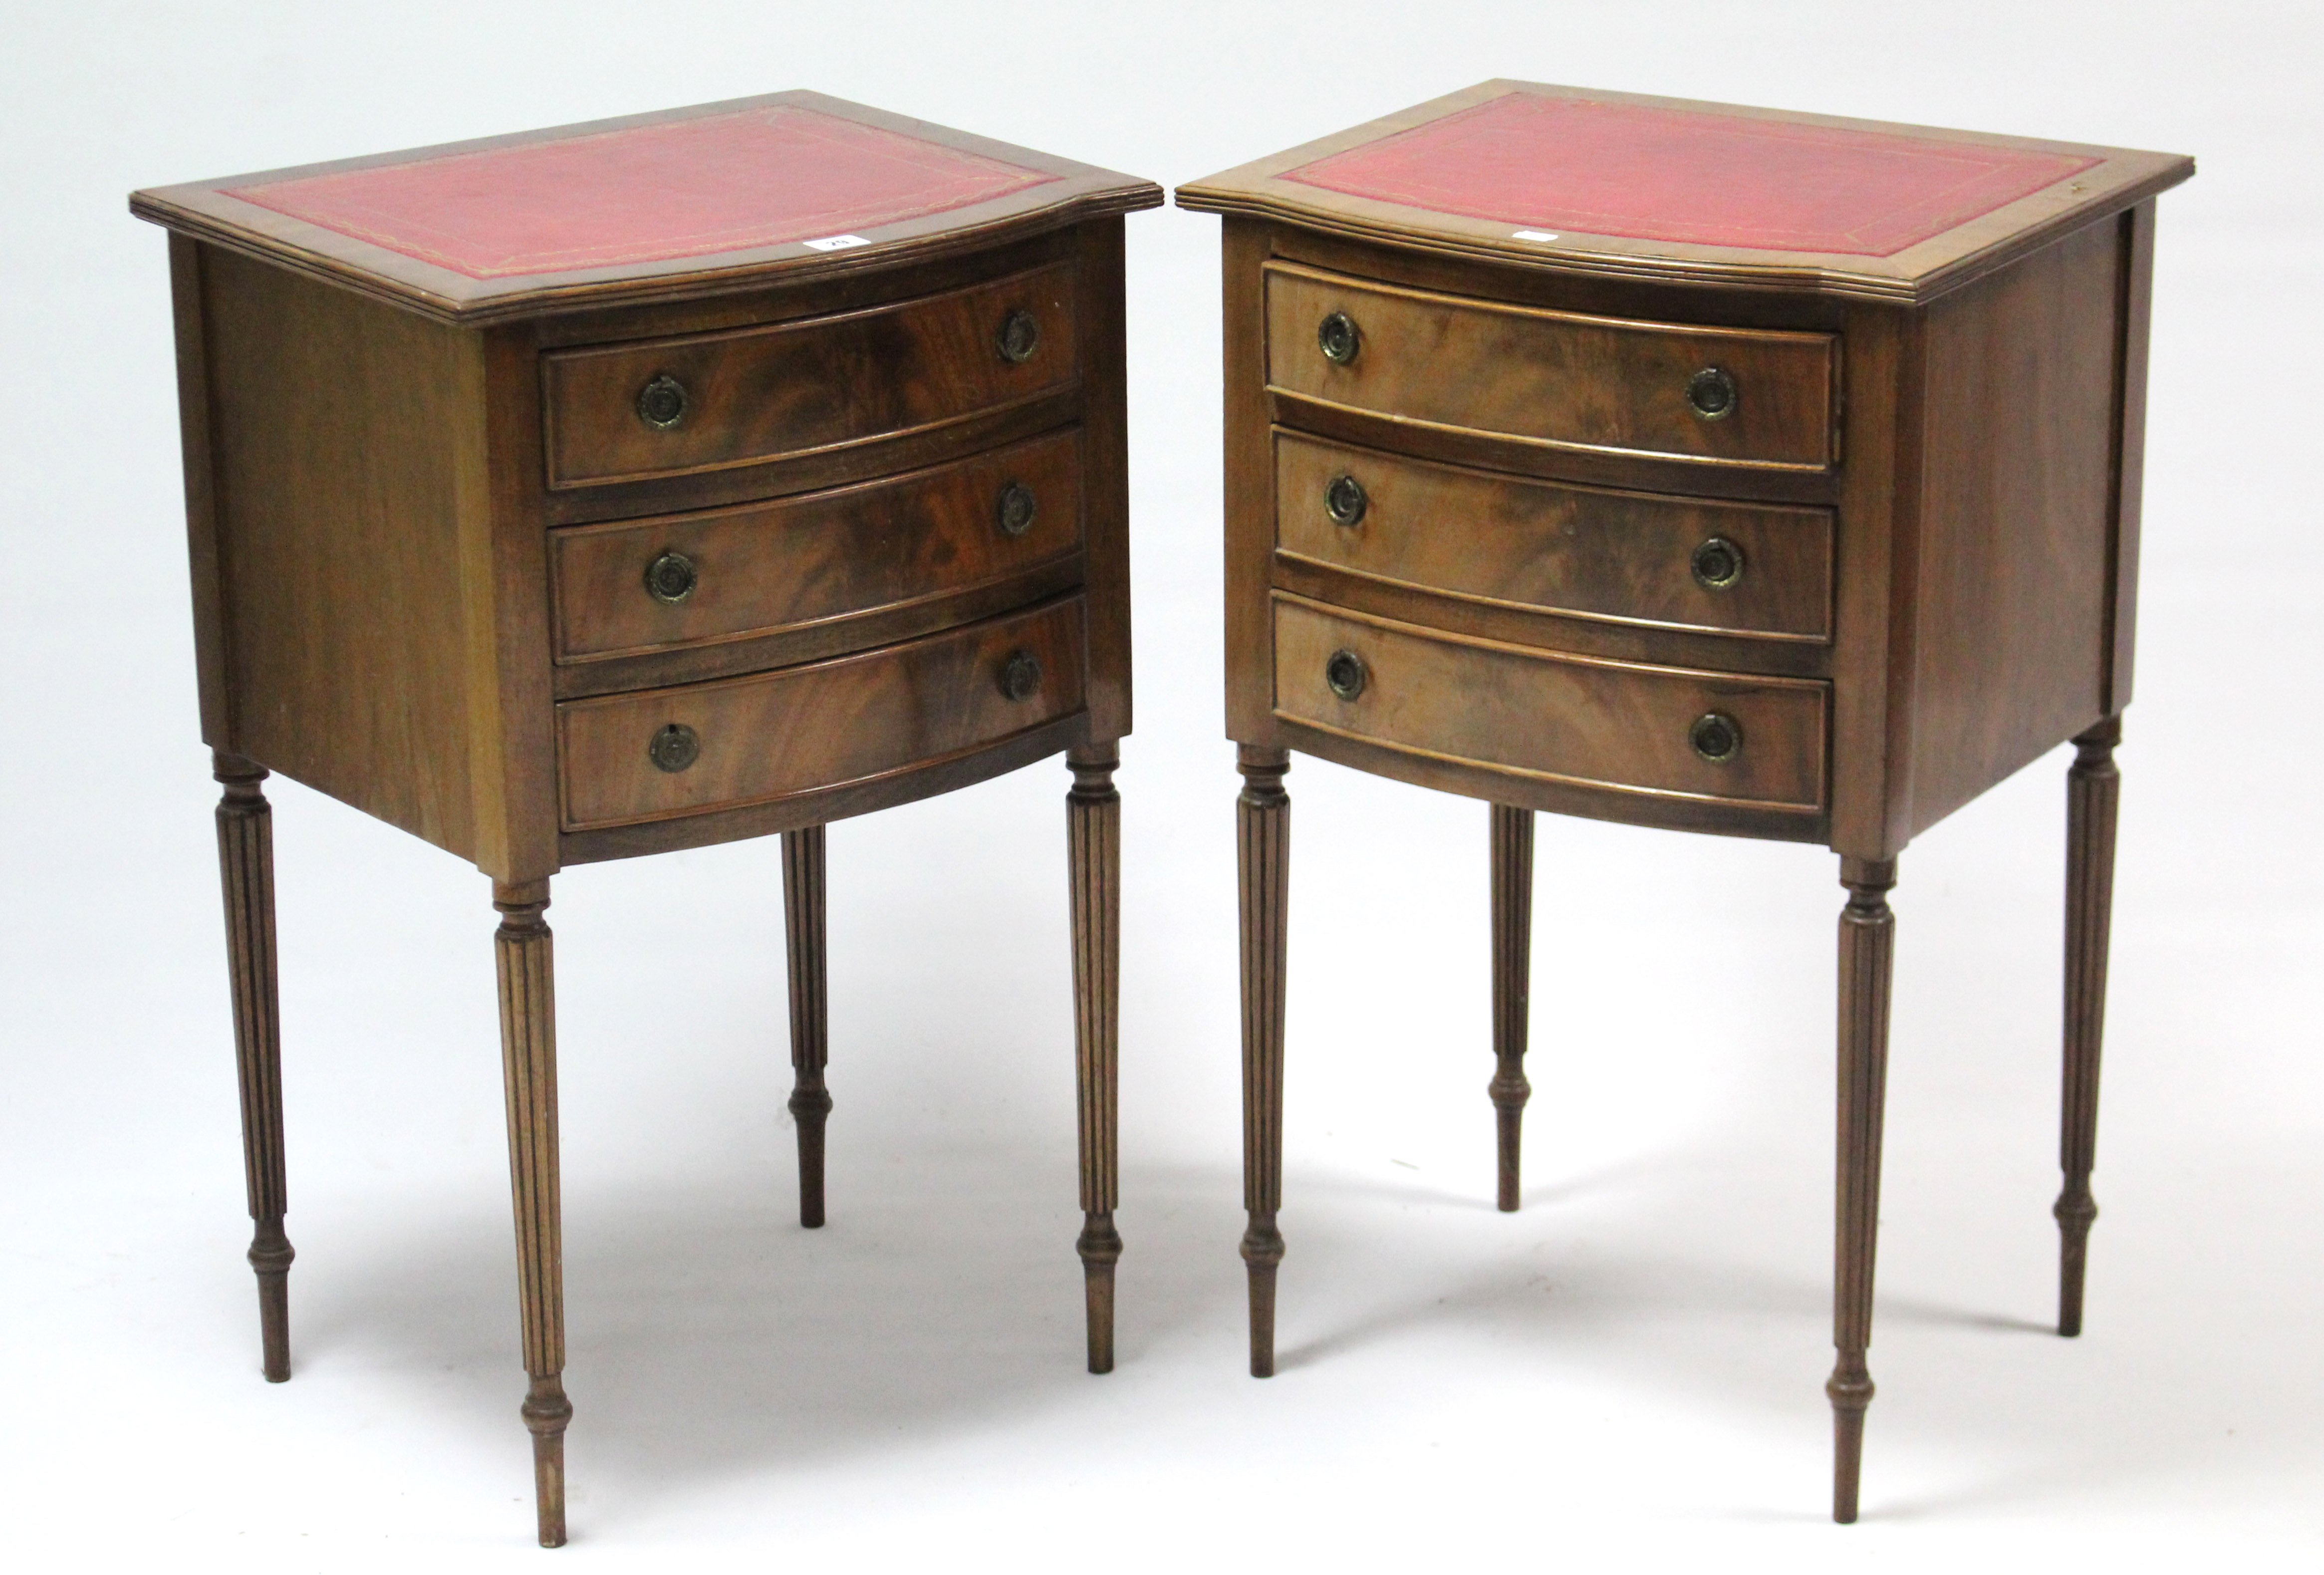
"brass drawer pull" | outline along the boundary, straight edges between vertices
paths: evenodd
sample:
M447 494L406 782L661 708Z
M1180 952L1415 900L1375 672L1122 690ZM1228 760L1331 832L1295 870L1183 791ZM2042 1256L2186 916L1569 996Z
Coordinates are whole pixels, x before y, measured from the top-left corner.
M1360 334L1353 319L1343 311L1335 310L1323 318L1319 326L1318 336L1319 345L1324 355L1334 364L1343 365L1352 364L1360 351Z
M652 559L647 566L643 577L645 588L656 601L672 606L682 604L694 594L698 583L698 574L694 561L681 553L666 550Z
M997 349L1003 359L1012 364L1022 364L1029 360L1038 349L1040 335L1038 323L1030 312L1019 308L1007 312L996 336Z
M1724 591L1735 585L1742 578L1746 560L1740 548L1725 538L1714 535L1702 542L1693 550L1689 562L1692 576L1703 587L1715 591Z
M1044 671L1039 659L1030 650L1019 649L1010 655L1000 671L1000 686L1003 695L1014 702L1021 702L1033 696L1039 689Z
M687 411L689 397L683 384L664 373L657 375L646 383L636 397L635 408L639 419L648 426L661 430L668 430L679 425Z
M649 754L655 767L667 773L683 772L695 763L699 754L699 737L690 726L671 722L653 734L649 745Z
M1324 669L1325 682L1333 693L1342 700L1351 701L1361 695L1368 684L1370 671L1362 658L1351 649L1342 648L1333 652L1327 659Z
M1326 513L1335 525L1351 529L1362 520L1368 509L1368 496L1362 485L1351 474L1343 473L1334 477L1325 487L1324 502Z
M1014 538L1025 535L1032 528L1038 511L1038 500L1032 488L1019 481L1011 480L1000 493L996 504L996 524L1004 535Z
M1734 718L1722 713L1711 712L1700 716L1692 725L1689 734L1691 745L1702 759L1717 763L1729 762L1739 754L1743 741L1742 729Z
M1739 397L1737 381L1731 373L1718 366L1707 366L1694 373L1686 384L1685 398L1693 413L1706 420L1724 419L1733 413Z

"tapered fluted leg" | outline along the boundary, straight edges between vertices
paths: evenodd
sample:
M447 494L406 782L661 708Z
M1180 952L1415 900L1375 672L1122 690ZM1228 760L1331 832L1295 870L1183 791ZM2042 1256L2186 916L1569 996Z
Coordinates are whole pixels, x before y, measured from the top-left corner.
M2081 1331L2088 1234L2098 1211L2089 1185L2093 1167L2110 933L2110 916L2119 786L2113 753L2121 738L2121 723L2118 714L2076 738L2077 758L2070 769L2061 1161L2065 1185L2052 1210L2061 1231L2058 1332L2075 1337Z
M1522 1065L1528 1040L1530 950L1533 875L1534 821L1532 811L1497 804L1490 806L1493 1028L1497 1069L1488 1089L1496 1108L1499 1147L1498 1208L1506 1212L1519 1209L1522 1114L1531 1091Z
M1858 1515L1864 1414L1875 1393L1865 1360L1871 1328L1895 917L1886 898L1895 880L1895 862L1843 859L1841 879L1849 894L1839 926L1838 1132L1834 1331L1838 1359L1826 1389L1834 1412L1835 1442L1833 1517L1841 1524L1853 1523Z
M566 1539L563 1438L572 1410L561 1385L564 1349L552 938L542 914L549 904L549 882L542 880L514 885L494 882L494 905L503 915L495 943L525 1365L531 1382L521 1413L533 1436L539 1538L544 1547L562 1546Z
M1276 1223L1281 1198L1282 1129L1289 801L1281 783L1289 763L1286 751L1240 746L1237 764L1246 781L1237 804L1244 1108L1244 1178L1249 1225L1240 1247L1249 1274L1250 1372L1260 1378L1273 1375L1277 1270L1286 1249Z
M1081 1199L1086 1220L1076 1245L1084 1267L1089 1371L1109 1373L1114 1366L1114 1275L1123 1248L1112 1218L1118 1201L1118 1102L1117 1094L1120 888L1120 799L1111 777L1119 763L1115 740L1071 749L1067 757L1074 779L1067 798L1070 903L1074 969Z
M825 1224L825 1133L833 1101L824 1083L827 1050L827 1001L825 828L819 825L782 834L782 852L790 1020L790 1048L796 1084L788 1103L797 1125L799 1180L799 1215L802 1227L819 1228Z
M261 1315L263 1372L270 1382L284 1382L290 1376L286 1276L295 1256L283 1230L287 1192L281 1087L277 953L270 806L260 786L269 773L254 762L224 751L214 751L214 777L225 788L216 813L235 1037L248 1209L255 1228L247 1257L256 1276Z

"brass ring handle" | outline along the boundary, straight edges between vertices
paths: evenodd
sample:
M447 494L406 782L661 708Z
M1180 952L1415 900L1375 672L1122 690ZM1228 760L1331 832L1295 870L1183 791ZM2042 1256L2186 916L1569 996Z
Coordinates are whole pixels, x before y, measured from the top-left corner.
M1024 536L1032 527L1038 512L1038 500L1032 488L1019 481L1011 480L1000 493L995 506L995 523L1003 534L1013 538Z
M691 597L698 584L698 572L693 559L674 550L666 550L652 559L646 567L643 577L645 588L655 600L668 605L680 605Z
M1368 509L1368 496L1362 485L1351 474L1343 473L1334 477L1326 486L1323 500L1327 515L1336 526L1351 529L1361 521Z
M1039 324L1030 312L1021 309L1013 309L1004 316L996 336L996 346L1002 358L1012 364L1021 364L1029 360L1037 351L1040 337Z
M1030 650L1019 649L1010 654L1001 667L999 682L1001 692L1010 701L1020 702L1029 698L1038 691L1043 675L1042 664Z
M684 771L693 765L699 757L699 737L690 726L671 722L652 735L649 744L649 755L654 765L662 771L674 774Z
M1692 576L1702 587L1715 591L1728 590L1736 585L1743 576L1746 561L1740 547L1725 538L1714 535L1699 544L1691 554L1690 566Z
M1707 366L1693 373L1685 386L1686 401L1696 415L1704 420L1721 420L1733 414L1739 399L1739 391L1736 379L1729 372L1717 366Z
M1369 681L1369 668L1361 657L1353 651L1343 648L1333 652L1327 659L1324 669L1325 682L1330 690L1342 700L1353 701L1364 692Z
M1342 365L1352 364L1360 351L1361 336L1353 319L1343 311L1335 310L1323 318L1319 325L1318 340L1323 354L1333 363Z
M685 386L672 376L663 373L655 376L643 386L635 401L635 412L644 424L659 430L670 429L680 424L688 408L689 397Z
M1690 728L1689 740L1695 751L1702 758L1715 763L1727 763L1738 755L1743 744L1743 733L1738 723L1728 714L1715 711L1699 716Z

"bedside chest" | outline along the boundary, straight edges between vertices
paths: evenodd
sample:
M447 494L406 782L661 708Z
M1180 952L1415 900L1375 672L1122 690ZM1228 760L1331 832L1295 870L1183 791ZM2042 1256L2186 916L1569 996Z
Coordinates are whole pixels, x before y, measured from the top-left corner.
M1161 201L1151 183L798 91L555 130L137 192L132 211L170 227L203 734L226 791L217 813L266 1377L288 1378L285 1206L267 772L274 769L472 861L493 880L509 1130L540 1542L564 1541L564 1363L549 878L566 865L781 833L802 1225L824 1222L825 822L956 788L1065 751L1074 778L1068 806L1089 1368L1111 1368L1118 882L1117 741L1130 726L1121 215Z
M1180 206L1224 215L1228 733L1238 743L1251 1371L1271 1373L1280 1193L1289 751L1489 802L1499 1207L1516 1209L1526 1046L1533 811L1824 844L1840 855L1838 1200L1834 1518L1855 1519L1868 1368L1896 859L1911 836L2070 738L2060 1332L2080 1331L2109 908L2120 714L2129 699L2154 196L2192 174L2187 158L1495 81L1180 189Z

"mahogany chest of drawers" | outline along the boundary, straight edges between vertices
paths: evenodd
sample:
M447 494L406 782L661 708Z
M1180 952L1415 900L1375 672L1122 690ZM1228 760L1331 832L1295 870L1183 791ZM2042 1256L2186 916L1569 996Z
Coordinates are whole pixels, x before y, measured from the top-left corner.
M473 861L493 882L512 1175L541 1542L563 1541L565 1396L549 880L565 865L782 833L803 1225L822 1224L825 1091L824 824L1067 752L1076 779L1069 801L1090 1367L1111 1368L1118 811L1111 774L1130 719L1121 215L1161 201L1152 184L807 93L803 92L136 193L131 207L171 234L203 732L226 789L218 817L267 1377L289 1377L270 814L259 783L276 770Z
M2185 158L1494 81L1180 189L1180 206L1224 215L1227 732L1239 746L1251 1370L1271 1373L1281 1152L1289 751L1490 803L1500 1207L1517 1207L1534 810L1828 845L1849 894L1840 924L1835 1517L1855 1518L1868 1345L1895 859L1912 836L2063 741L2076 740L2070 834L2061 1332L2079 1331L2114 830L2113 746L2129 698L2154 196L2192 172Z

